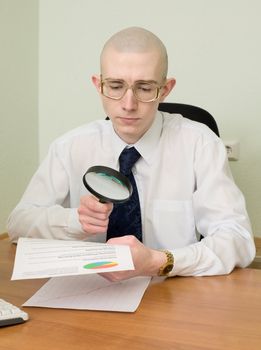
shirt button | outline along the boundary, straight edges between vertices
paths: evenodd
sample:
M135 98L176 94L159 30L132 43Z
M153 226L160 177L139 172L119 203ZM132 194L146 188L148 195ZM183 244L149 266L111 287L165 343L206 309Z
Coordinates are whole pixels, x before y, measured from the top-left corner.
M133 167L132 170L133 175L136 175L137 173L137 171L135 167Z

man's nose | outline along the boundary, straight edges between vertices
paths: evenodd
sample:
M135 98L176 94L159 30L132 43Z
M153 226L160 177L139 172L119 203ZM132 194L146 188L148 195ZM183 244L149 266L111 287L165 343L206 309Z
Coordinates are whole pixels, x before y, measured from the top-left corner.
M122 103L123 109L128 110L135 110L137 108L138 102L133 92L132 88L128 88L128 89L122 99Z

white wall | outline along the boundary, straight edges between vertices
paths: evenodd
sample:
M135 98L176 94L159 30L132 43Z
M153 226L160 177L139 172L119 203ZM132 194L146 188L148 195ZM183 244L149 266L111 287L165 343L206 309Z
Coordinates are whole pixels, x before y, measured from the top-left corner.
M38 67L38 2L34 0L0 0L0 233L6 230L5 225L7 217L11 210L16 204L24 190L33 172L37 168L38 158Z

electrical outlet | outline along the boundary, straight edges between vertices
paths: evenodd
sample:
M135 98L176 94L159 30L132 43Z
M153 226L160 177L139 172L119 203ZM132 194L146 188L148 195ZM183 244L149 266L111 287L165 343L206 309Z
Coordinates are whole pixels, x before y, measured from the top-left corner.
M239 160L240 146L239 141L235 140L233 141L224 141L224 142L227 152L228 159L231 160L235 161Z

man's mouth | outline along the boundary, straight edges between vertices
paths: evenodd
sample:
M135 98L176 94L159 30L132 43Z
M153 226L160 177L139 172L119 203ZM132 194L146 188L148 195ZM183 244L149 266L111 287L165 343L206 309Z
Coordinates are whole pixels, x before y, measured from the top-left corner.
M123 123L127 123L127 124L131 123L135 123L141 118L129 117L119 117L119 120Z

